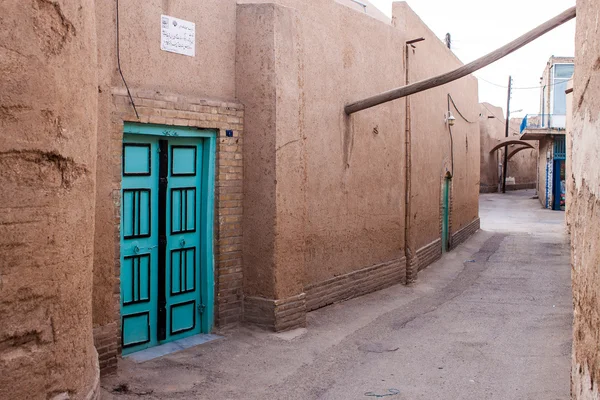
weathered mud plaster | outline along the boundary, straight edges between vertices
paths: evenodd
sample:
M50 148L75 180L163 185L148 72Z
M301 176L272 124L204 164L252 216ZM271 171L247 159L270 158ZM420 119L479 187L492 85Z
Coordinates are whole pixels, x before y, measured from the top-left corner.
M571 208L572 286L573 284L574 318L572 374L571 384L573 399L599 399L600 367L600 330L597 325L600 318L600 273L598 269L600 262L600 170L594 167L600 160L600 8L596 0L577 0L577 15L576 52L573 99L573 119L570 133L572 137L572 170L574 182L574 196L569 202Z
M600 395L597 382L593 380L593 379L587 366L583 367L578 364L573 366L571 373L571 398L579 400L600 400Z
M572 202L575 195L575 185L572 167L572 161L573 153L572 149L573 145L572 141L573 139L572 127L573 119L573 81L571 80L568 84L566 102L567 107L566 126L566 133L565 137L566 147L566 159L565 163L566 173L566 201L565 205L566 210L565 215L568 233L571 233L571 226L573 217L572 212Z
M35 0L29 1L9 0L0 2L2 25L0 32L0 263L0 399L89 399L98 396L98 361L92 338L92 312L91 307L96 155L97 104L96 36L93 0Z
M331 1L280 1L275 4L246 4L238 6L238 97L246 106L246 124L244 250L246 311L268 299L276 302L299 298L306 289L334 278L392 261L398 273L388 276L401 278L404 265L397 262L403 255L403 171L404 104L401 100L349 118L344 116L343 106L348 101L403 84L403 54L388 49L402 49L405 40L403 34L389 25Z

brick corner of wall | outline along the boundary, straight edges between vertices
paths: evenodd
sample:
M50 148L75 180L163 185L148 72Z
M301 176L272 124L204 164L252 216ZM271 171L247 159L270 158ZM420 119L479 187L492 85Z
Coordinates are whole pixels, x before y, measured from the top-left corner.
M277 300L254 297L246 297L244 300L244 306L243 321L252 325L277 332L285 331L300 328L306 326L306 293L301 294L284 299Z
M119 331L117 323L114 322L109 324L97 327L93 329L94 345L98 353L99 367L101 376L106 376L115 373L117 369L118 357L120 352L119 339Z

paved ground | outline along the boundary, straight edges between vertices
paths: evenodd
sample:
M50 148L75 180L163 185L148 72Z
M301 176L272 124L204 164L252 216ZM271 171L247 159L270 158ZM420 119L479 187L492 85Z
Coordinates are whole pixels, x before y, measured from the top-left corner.
M126 360L121 362L119 375L103 381L105 399L357 399L384 398L392 400L445 399L551 400L569 398L569 382L572 320L569 259L563 220L565 213L542 210L532 191L521 191L503 196L494 194L481 196L482 229L466 243L421 273L417 284L411 287L397 286L308 314L308 330L279 335L245 328L229 333L225 339L140 364Z

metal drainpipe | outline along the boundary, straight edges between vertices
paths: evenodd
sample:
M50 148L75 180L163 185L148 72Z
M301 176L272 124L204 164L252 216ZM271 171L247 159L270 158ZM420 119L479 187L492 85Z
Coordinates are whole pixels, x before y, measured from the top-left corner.
M411 217L412 213L411 204L412 165L411 148L411 117L410 96L407 96L405 101L406 107L405 136L405 226L405 243L404 243L406 263L406 284L412 283L416 280L418 272L414 247L414 240L411 227ZM409 84L409 45L405 44L405 75L406 84Z

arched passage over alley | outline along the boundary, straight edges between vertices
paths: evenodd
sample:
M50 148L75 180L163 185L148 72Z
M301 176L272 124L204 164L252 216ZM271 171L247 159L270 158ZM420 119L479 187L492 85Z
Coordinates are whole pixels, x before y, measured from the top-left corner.
M506 146L512 145L516 145L523 146L527 148L535 149L533 145L525 141L512 138L507 138L502 140L488 151L490 152L488 153L492 153Z
M510 161L515 155L524 150L527 150L536 149L532 146L521 146L511 151L508 155L508 160Z

